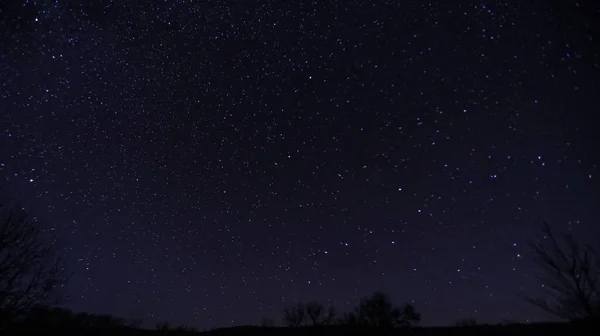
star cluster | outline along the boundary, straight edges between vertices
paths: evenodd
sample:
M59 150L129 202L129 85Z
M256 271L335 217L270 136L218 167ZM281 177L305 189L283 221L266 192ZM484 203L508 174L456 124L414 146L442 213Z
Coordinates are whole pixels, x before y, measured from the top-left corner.
M0 12L0 132L0 175L6 196L23 202L64 240L74 274L68 290L72 309L207 327L258 323L263 316L279 318L282 306L295 300L319 299L346 310L374 290L386 290L397 303L412 302L423 315L424 325L447 324L466 316L485 322L538 320L544 317L516 296L539 289L526 241L539 235L539 218L548 219L557 229L583 235L597 228L599 138L590 120L600 105L597 7L587 2L507 1L174 1L10 1Z

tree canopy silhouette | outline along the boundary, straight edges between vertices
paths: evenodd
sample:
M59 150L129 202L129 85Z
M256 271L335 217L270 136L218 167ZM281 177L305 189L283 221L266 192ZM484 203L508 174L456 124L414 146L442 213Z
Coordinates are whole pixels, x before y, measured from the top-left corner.
M400 308L394 307L388 296L382 292L375 292L371 297L363 298L358 306L353 313L348 314L346 318L348 324L360 324L378 328L392 328L406 326L410 326L414 323L420 321L421 317L419 313L415 310L414 306L407 304Z
M306 314L314 326L315 325L329 325L333 323L336 316L336 312L335 307L331 306L327 308L321 303L317 301L310 301L305 305L306 310Z
M529 302L558 318L570 320L589 320L600 321L600 256L597 249L590 245L577 242L571 234L562 234L560 238L556 237L546 221L543 225L544 241L530 244L537 262L544 274L538 278L542 283L545 295L541 298L523 297Z
M317 301L310 301L306 303L300 302L295 303L284 308L283 317L283 321L285 325L294 327L311 324L315 326L324 325L330 325L334 323L337 315L335 307L331 306L327 308L321 303Z
M307 318L306 311L306 306L303 302L298 302L288 306L284 308L283 315L283 321L285 325L292 327L297 327L302 325L306 325Z
M59 287L67 281L64 265L65 258L51 242L44 239L43 233L35 219L28 218L24 210L19 208L0 205L0 326L3 326L23 316L38 307L56 304L63 298Z

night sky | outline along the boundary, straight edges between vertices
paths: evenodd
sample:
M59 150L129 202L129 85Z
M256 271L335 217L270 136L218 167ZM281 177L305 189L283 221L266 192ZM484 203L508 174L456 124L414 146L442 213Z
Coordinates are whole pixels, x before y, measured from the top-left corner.
M21 202L64 242L72 272L67 307L77 310L143 319L149 326L160 320L206 328L259 323L263 316L280 320L283 305L299 300L316 299L348 312L360 298L378 290L387 291L396 304L413 303L423 316L422 325L452 324L457 318L472 317L481 322L534 321L547 318L516 295L540 291L527 242L540 236L540 219L548 220L555 229L589 237L598 233L600 135L595 131L600 110L600 15L593 1L297 1L110 1L2 1L0 19L0 171L2 198Z

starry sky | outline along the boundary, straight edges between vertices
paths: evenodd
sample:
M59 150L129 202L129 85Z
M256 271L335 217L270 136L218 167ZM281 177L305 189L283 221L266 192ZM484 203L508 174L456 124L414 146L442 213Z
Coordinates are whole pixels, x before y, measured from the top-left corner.
M554 228L586 238L598 233L600 136L593 121L600 107L599 6L591 1L414 1L301 1L297 0L231 1L147 1L3 0L0 15L0 171L2 198L21 202L64 242L73 276L68 289L70 309L142 319L152 326L158 319L205 328L259 323L262 317L280 318L283 305L299 300L317 299L346 311L375 290L387 291L396 303L412 302L423 315L422 325L443 325L468 316L483 322L548 319L516 295L539 291L527 242L539 236L539 220L548 219Z

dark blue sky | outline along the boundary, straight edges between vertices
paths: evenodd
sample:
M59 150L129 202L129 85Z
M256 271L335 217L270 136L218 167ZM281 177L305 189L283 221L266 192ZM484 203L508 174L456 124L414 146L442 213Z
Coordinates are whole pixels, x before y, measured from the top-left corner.
M205 328L257 323L264 317L280 318L283 305L298 300L317 299L347 310L374 290L385 290L396 303L412 302L423 315L423 325L449 324L458 318L471 317L483 322L540 320L546 318L516 295L540 291L526 241L538 238L540 219L546 219L558 230L590 237L598 233L598 139L594 119L600 105L598 7L590 2L554 1L215 1L9 1L0 11L0 172L4 197L23 203L65 242L74 276L68 289L71 309L144 319L149 325L161 319Z

